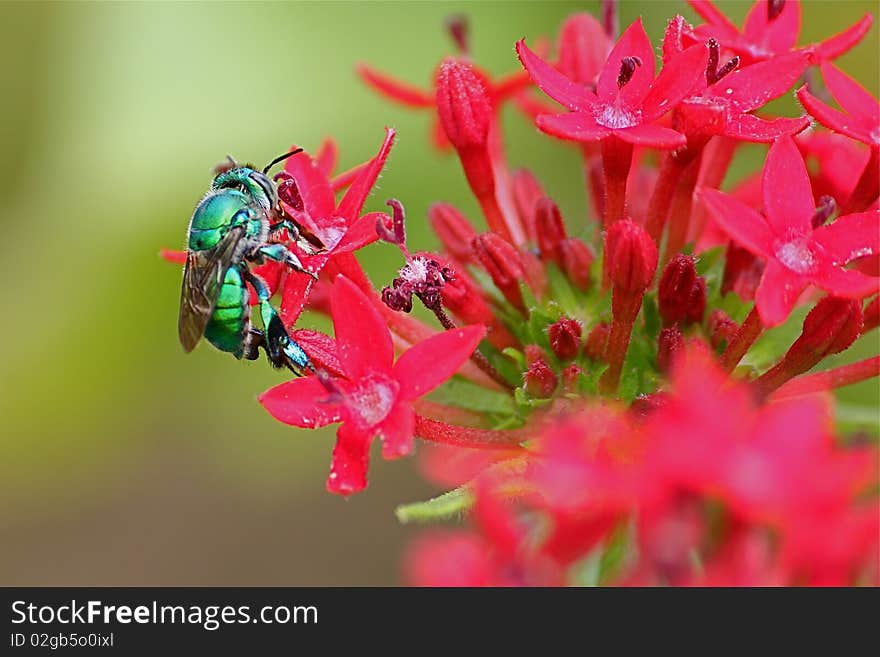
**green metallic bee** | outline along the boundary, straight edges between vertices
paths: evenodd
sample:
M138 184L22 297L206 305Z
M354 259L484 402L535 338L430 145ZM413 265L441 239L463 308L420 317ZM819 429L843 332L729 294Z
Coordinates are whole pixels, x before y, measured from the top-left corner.
M285 366L297 374L314 369L306 353L288 334L278 314L269 301L271 294L262 280L250 271L248 263L261 264L267 260L280 262L303 274L317 278L279 239L284 230L307 254L317 252L279 203L277 189L267 174L271 167L303 150L298 149L276 158L260 172L249 165L240 166L233 160L216 175L208 193L195 209L189 225L187 254L182 286L178 327L181 344L186 352L191 352L203 336L218 349L231 353L237 358L256 360L262 347L273 367ZM248 282L252 285L258 296L262 330L252 325L250 314Z

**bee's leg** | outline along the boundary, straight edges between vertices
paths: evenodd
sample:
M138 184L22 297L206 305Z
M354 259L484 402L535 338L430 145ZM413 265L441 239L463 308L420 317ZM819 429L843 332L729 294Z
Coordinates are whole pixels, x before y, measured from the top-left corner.
M315 371L313 366L305 351L288 334L279 316L269 301L270 297L269 291L262 281L248 271L244 271L245 278L253 285L258 296L260 313L264 328L260 333L263 339L261 346L265 349L270 362L277 367L285 366L298 375L304 374L306 370ZM259 331L252 327L249 331Z
M256 246L246 257L250 260L260 263L265 259L276 261L291 267L297 271L307 274L317 280L318 275L314 272L305 268L303 264L297 256L290 251L282 244L269 244Z
M263 331L253 326L248 321L248 328L245 334L242 349L242 358L249 360L257 360L259 357L259 347L265 348L265 335Z

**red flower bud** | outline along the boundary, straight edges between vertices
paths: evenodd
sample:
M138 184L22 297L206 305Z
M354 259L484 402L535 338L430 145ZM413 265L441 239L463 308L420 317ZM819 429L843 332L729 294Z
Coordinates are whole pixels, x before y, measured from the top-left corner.
M702 324L705 313L707 292L705 279L698 276L690 293L690 300L687 309L686 322L697 324Z
M535 206L535 213L537 238L541 259L546 262L551 261L561 265L562 258L560 248L561 242L566 239L565 225L558 207L552 199L545 197L538 200Z
M677 326L673 326L662 329L658 337L658 347L657 362L659 371L664 374L670 372L676 360L683 353L685 345L683 335Z
M880 297L876 297L864 308L864 320L863 333L873 329L880 325Z
M641 295L650 284L656 270L658 257L657 249L654 242L643 228L631 220L627 219L616 222L610 226L605 236L605 265L609 274L609 278L615 290L627 295Z
M581 240L576 238L567 238L559 244L559 250L561 257L561 267L571 283L580 290L585 291L589 289L591 284L590 276L594 255L590 248Z
M637 419L642 420L648 417L656 411L667 405L669 400L669 394L665 392L651 393L653 394L642 395L633 400L630 409Z
M525 307L519 287L520 281L524 281L526 272L517 249L499 235L489 232L477 236L473 241L473 248L477 257L498 288L509 302L521 311L525 311Z
M579 379L584 370L575 363L572 363L563 370L562 375L563 388L566 393L576 393L578 390L578 385Z
M755 381L756 387L760 395L767 395L793 377L806 372L827 356L838 353L848 348L855 340L863 329L863 316L861 304L858 300L828 296L819 301L806 317L801 335L791 347L780 362Z
M818 356L819 359L845 350L852 344L861 332L863 325L863 316L861 304L858 300L828 296L819 301L804 320L802 334L789 350L789 354Z
M574 82L584 85L594 85L612 45L608 36L604 32L601 24L589 13L577 13L572 15L563 23L559 37L559 57L558 68L561 73Z
M697 275L693 258L682 254L677 254L665 267L660 279L658 287L658 307L664 326L670 326L684 321L687 316L692 292L697 279Z
M472 262L474 258L472 243L477 234L473 227L464 215L452 205L447 203L435 203L428 209L428 216L431 224L446 250L455 258L463 263Z
M723 311L715 309L710 313L708 321L708 330L712 347L717 350L727 346L739 329L739 325Z
M447 58L440 65L436 82L436 99L440 122L450 142L458 149L485 145L492 119L492 104L484 82L477 74L470 64L455 58Z
M570 360L575 357L580 349L581 344L582 328L579 322L566 317L563 317L549 327L548 332L551 347L555 355L562 361Z
M606 323L602 322L594 326L588 335L584 347L584 355L591 360L598 362L604 360L607 343L610 332L610 326Z
M548 398L553 394L558 384L558 378L556 374L550 367L541 348L535 345L528 345L524 348L528 368L524 376L526 391L532 396L538 398Z
M764 269L764 262L749 251L731 242L728 246L726 253L725 267L722 281L721 292L724 296L732 291L745 300L753 300Z
M536 203L545 196L544 190L532 172L527 169L519 169L512 174L512 187L515 206L521 222L525 228L528 238L533 242L537 243L536 213Z
M547 276L545 268L541 261L531 250L521 249L519 255L525 271L527 284L536 297L542 298L547 290L548 284Z

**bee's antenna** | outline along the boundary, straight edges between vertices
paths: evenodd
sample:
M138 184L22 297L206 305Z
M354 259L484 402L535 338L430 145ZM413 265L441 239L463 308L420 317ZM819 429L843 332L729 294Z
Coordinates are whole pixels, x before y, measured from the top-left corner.
M303 151L302 147L294 150L285 154L279 156L274 159L267 165L266 165L262 171L265 175L276 164L285 160Z

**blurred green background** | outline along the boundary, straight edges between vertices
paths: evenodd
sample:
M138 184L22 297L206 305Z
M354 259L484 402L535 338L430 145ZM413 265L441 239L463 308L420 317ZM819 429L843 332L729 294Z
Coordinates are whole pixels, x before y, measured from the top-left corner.
M425 228L425 208L435 200L448 200L479 217L455 158L440 157L428 147L429 116L392 107L365 88L352 73L355 61L365 61L414 83L427 84L436 62L453 49L442 28L443 17L462 10L471 17L474 60L496 74L517 68L512 44L520 37L553 36L566 14L598 3L360 3L310 4L0 4L3 103L0 107L0 176L4 181L2 218L6 319L0 328L0 584L185 585L279 585L388 584L397 582L400 552L414 528L398 526L391 511L396 503L422 498L434 491L418 478L412 459L389 463L374 459L368 491L347 501L324 492L333 431L303 432L274 422L255 401L257 394L284 379L262 363L240 363L206 346L184 356L175 335L181 270L158 259L159 247L182 245L190 213L208 185L211 167L227 154L261 163L295 143L314 150L327 134L339 140L343 170L374 154L386 124L398 128L399 139L369 209L379 209L390 195L406 202L412 245L434 246ZM538 135L522 117L508 111L505 125L510 163L533 166L570 218L584 217L584 196L577 152ZM838 31L877 6L875 2L807 2L801 44ZM696 20L683 2L622 2L622 25L643 13L650 36L658 45L666 19L678 11ZM857 50L839 62L878 93L877 27ZM386 281L399 262L394 250L375 245L365 259L376 281ZM743 3L719 3L739 21L749 6ZM874 384L846 393L856 400L878 395ZM323 325L320 319L305 315L300 326Z

